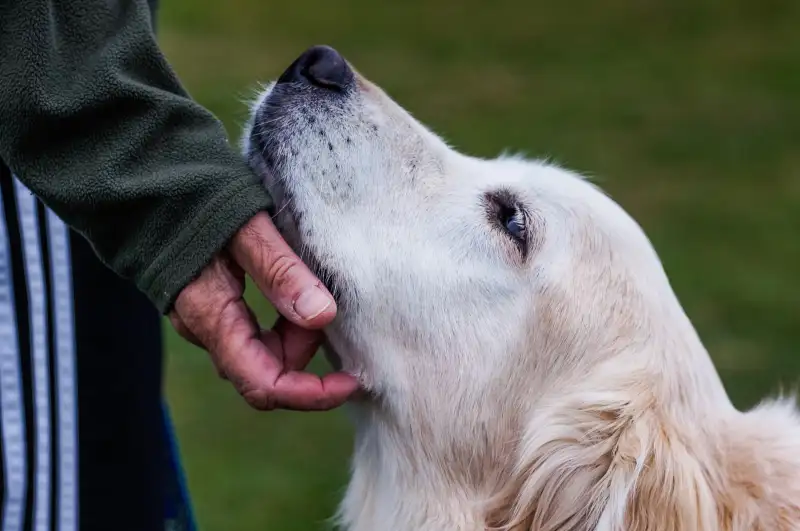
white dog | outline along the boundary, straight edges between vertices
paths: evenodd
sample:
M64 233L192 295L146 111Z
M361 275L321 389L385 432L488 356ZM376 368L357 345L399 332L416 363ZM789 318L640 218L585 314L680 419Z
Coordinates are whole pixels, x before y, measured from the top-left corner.
M484 160L457 153L358 73L332 48L316 47L307 51L257 98L242 147L277 202L276 222L289 242L327 283L339 302L339 316L325 333L341 367L358 375L370 398L351 405L357 433L350 483L338 516L343 528L353 531L545 530L652 531L784 531L800 529L800 418L791 401L773 401L743 414L733 407L708 355L671 288L660 261L639 226L618 205L580 176L548 163L511 158Z

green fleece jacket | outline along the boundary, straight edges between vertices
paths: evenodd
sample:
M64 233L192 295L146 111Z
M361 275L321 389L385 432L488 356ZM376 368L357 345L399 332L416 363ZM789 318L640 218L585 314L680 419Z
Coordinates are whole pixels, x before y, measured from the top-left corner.
M270 198L229 140L220 121L188 96L157 45L147 0L0 0L0 160L36 195L71 227L88 239L102 261L122 277L132 280L162 312L168 311L181 289L190 282L241 226L256 213L270 206Z

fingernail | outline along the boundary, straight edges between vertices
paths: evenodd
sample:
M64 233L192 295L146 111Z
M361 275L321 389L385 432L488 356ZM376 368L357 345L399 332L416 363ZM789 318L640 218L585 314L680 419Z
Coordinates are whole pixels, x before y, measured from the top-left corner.
M333 301L329 295L316 286L302 292L294 302L294 309L304 320L311 320L319 315L332 305Z

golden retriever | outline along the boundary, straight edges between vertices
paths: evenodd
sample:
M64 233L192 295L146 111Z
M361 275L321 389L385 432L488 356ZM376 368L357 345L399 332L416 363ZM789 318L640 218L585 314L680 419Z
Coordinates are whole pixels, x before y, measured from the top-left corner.
M676 297L656 253L638 224L598 188L577 174L547 162L511 157L485 160L458 153L357 72L331 47L311 47L256 98L243 140L242 150L277 202L275 222L289 242L331 288L339 304L339 316L326 331L334 363L359 376L368 396L350 405L356 432L351 479L337 517L342 528L352 531L530 530L535 531L787 531L800 529L800 418L792 400L774 400L742 413L733 406L704 347Z

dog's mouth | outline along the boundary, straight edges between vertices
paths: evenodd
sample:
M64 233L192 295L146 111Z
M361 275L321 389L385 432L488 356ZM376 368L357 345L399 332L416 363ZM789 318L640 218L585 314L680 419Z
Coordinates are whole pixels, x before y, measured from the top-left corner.
M314 251L312 246L306 245L301 236L304 230L304 212L296 208L291 192L284 187L281 180L275 178L275 169L265 162L266 167L262 171L261 178L269 183L268 187L275 200L273 205L268 208L268 213L280 232L305 264L323 284L333 296L338 306L341 307L344 301L342 280L335 270L323 264L319 256Z
M297 208L291 191L284 185L283 180L279 178L279 171L274 164L274 160L270 157L266 145L259 134L254 131L254 144L259 151L252 156L259 157L259 163L255 164L261 177L274 199L273 204L266 210L279 230L303 261L334 297L337 305L341 307L344 301L343 297L342 282L335 270L323 264L319 256L314 252L313 247L304 244L302 237L304 230L304 212Z
M343 284L340 277L333 269L323 265L313 251L306 251L301 253L301 258L304 262L315 275L319 279L332 295L338 307L341 309L345 301L343 289Z
M322 346L322 350L328 362L335 371L340 371L343 367L342 359L336 350L332 346L327 338L323 342Z
M275 202L269 212L278 228L300 257L332 294L338 305L343 303L343 284L339 274L325 263L324 259L303 236L312 233L305 212L297 202L287 175L294 165L302 163L301 143L295 140L301 133L303 127L319 126L318 113L326 111L356 88L356 80L354 72L338 52L328 46L315 46L302 53L282 74L256 110L249 136L251 166L255 168Z

